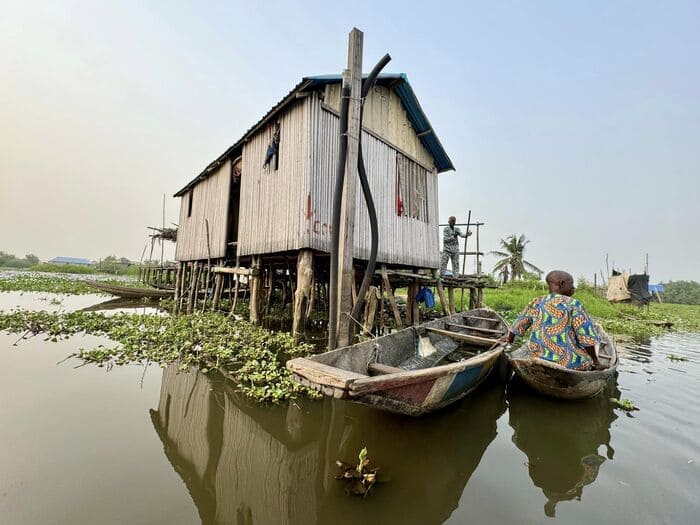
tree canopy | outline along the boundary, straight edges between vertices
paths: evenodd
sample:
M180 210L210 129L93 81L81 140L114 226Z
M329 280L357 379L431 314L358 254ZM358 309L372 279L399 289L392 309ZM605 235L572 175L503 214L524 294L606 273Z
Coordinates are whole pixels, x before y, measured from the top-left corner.
M504 283L508 282L509 278L514 280L523 278L529 272L543 273L538 267L523 258L526 245L530 242L524 235L517 236L514 234L500 240L501 252L500 250L489 252L501 258L494 267L494 271L499 275Z

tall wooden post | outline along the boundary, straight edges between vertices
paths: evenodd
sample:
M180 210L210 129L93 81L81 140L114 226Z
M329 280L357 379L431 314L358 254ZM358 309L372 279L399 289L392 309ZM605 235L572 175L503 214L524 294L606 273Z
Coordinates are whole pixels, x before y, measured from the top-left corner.
M348 58L348 68L343 74L343 84L350 87L350 95L347 134L348 138L344 185L341 209L341 219L339 237L339 248L338 261L340 267L338 273L338 291L337 346L342 347L351 344L350 337L350 314L352 310L352 289L354 285L352 273L353 263L354 229L356 202L356 190L358 175L357 166L358 160L360 125L363 37L363 33L354 27L349 35Z
M257 255L252 257L252 262L251 266L252 274L249 279L250 294L249 301L249 306L250 322L254 324L258 324L260 320L259 312L261 289L262 285L261 280L262 267L261 260L261 256Z
M294 339L297 340L301 337L301 327L303 327L304 321L310 312L312 301L314 283L313 260L313 251L306 249L300 251L297 262L297 279L296 290L294 296L293 323L292 331Z

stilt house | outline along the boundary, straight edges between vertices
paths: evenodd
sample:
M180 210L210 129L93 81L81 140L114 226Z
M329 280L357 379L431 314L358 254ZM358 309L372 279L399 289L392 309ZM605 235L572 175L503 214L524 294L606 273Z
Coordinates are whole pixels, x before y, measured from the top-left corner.
M331 244L331 208L337 160L341 75L306 77L256 124L193 180L175 194L181 201L176 257L180 262L209 260L230 265L236 262L244 266L251 256L293 256L303 249L310 249L317 253L329 253ZM439 263L438 202L438 173L454 168L404 74L383 74L365 102L362 140L365 163L378 215L379 229L378 262L397 267L437 268ZM368 259L370 246L370 227L362 192L357 190L354 254L356 259Z

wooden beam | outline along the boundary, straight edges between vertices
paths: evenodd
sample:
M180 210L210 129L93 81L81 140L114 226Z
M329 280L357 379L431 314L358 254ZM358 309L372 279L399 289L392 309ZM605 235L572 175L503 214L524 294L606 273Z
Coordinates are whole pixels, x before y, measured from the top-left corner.
M383 375L390 374L406 372L406 370L399 368L378 363L370 363L368 366L368 372L379 375Z
M350 94L347 135L348 139L344 186L341 207L341 215L339 249L338 259L340 268L338 272L339 282L337 332L337 346L342 347L351 344L350 335L352 321L350 317L353 305L352 300L352 289L354 285L352 273L353 263L354 231L356 204L356 189L358 176L357 167L359 146L362 70L363 34L359 29L353 28L349 35L348 56L348 68L343 75L343 84L350 87Z
M492 329L472 326L455 323L451 323L447 322L449 323L445 323L445 326L463 329L467 329L477 331L496 334L502 334L505 332L502 330Z
M487 338L483 337L464 334L456 332L452 332L447 330L429 327L425 327L427 331L448 337L457 340L470 343L479 346L491 347L498 339Z
M215 273L231 274L247 276L251 276L256 274L257 270L249 268L227 267L215 267L211 269Z

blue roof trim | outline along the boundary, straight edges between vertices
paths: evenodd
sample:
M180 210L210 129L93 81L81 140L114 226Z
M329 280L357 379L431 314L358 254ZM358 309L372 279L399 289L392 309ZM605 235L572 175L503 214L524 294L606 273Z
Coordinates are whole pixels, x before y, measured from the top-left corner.
M396 81L393 89L401 101L409 119L424 146L433 158L438 172L442 172L455 169L453 164L443 147L421 107L405 73L386 73L379 75L378 82ZM320 75L303 78L310 82L310 88L332 83L336 83L342 80L342 75Z

